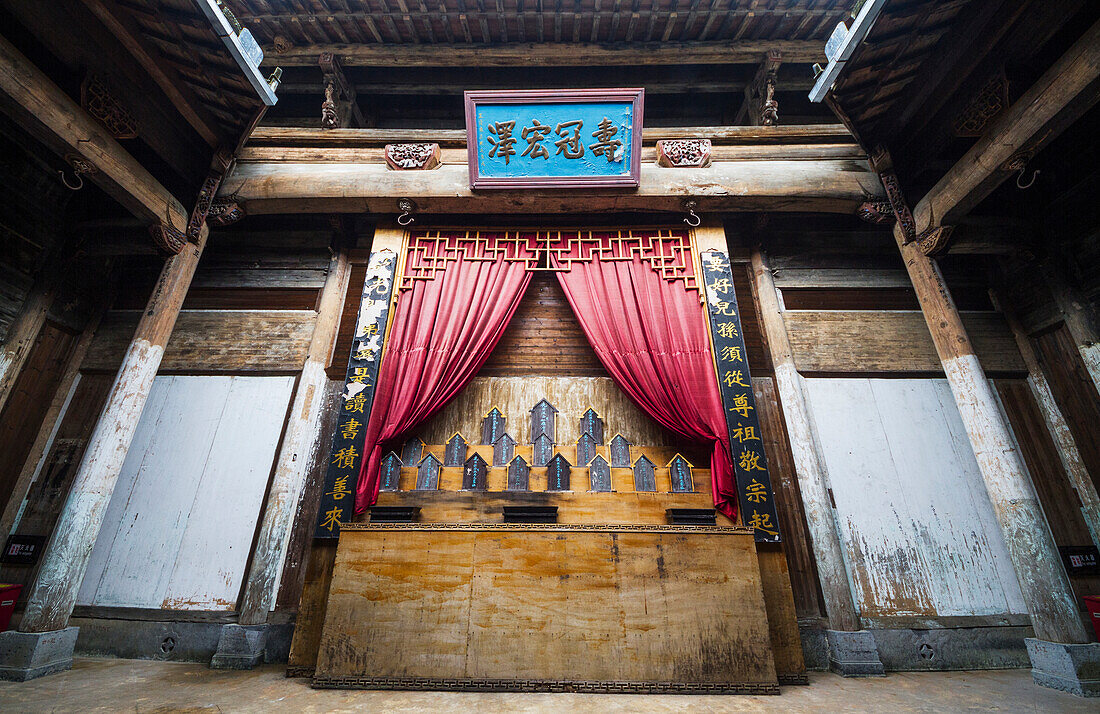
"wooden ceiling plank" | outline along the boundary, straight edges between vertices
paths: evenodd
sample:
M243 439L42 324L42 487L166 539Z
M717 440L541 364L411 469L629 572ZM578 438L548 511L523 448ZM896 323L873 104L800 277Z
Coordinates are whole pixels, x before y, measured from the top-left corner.
M993 121L985 133L916 205L913 211L917 232L936 226L948 225L967 213L1014 172L1006 169L1014 157L1033 153L1051 141L1067 126L1083 114L1100 100L1100 21L1098 21L1009 108Z
M215 148L220 140L219 132L216 124L206 117L204 108L187 89L177 76L169 75L156 55L146 47L140 33L132 19L110 11L102 0L82 0L85 5L123 45L153 79L183 117L207 144Z

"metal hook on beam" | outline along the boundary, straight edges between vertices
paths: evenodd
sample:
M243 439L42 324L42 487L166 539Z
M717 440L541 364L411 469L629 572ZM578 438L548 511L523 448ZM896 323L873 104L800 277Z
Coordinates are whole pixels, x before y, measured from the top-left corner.
M397 218L397 223L401 226L408 226L416 220L413 214L417 207L415 203L411 199L403 198L398 200L397 204L399 209L402 213Z
M691 227L698 227L701 223L701 219L695 212L695 210L698 206L697 202L693 200L685 200L683 203L683 207L689 215L682 220Z

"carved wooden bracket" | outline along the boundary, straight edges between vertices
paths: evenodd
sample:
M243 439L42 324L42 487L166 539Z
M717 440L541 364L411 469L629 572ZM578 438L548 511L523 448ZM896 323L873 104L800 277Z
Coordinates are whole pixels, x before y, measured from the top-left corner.
M884 146L877 146L871 154L871 163L878 174L886 192L888 200L897 221L901 227L905 236L904 243L909 243L916 239L915 223L909 207L906 202L892 164L892 159Z
M322 114L321 123L323 128L346 128L352 125L353 120L358 128L366 125L357 103L356 91L353 85L347 80L341 63L338 56L328 52L320 53L318 64L322 70L325 99L322 104Z
M431 170L441 165L441 151L438 143L403 143L399 144L386 144L385 149L385 158L388 167L393 170Z
M199 233L208 216L212 204L216 196L220 183L232 164L233 158L232 152L221 148L216 151L211 163L211 167L201 187L189 219L186 236L189 241L197 244L199 239Z
M211 226L218 227L222 227L230 225L238 221L246 215L244 208L232 197L226 197L228 198L216 199L211 203L207 216L207 221Z
M130 139L138 136L137 122L133 115L114 97L105 83L94 75L88 73L81 85L81 106L106 129L115 139Z
M944 253L950 241L954 226L936 226L921 232L917 239L918 246L923 253L928 256L935 256Z
M179 254L187 243L186 235L183 232L168 224L161 223L149 226L149 233L157 247L164 252L171 255Z
M745 90L745 106L751 125L773 126L778 124L778 102L775 97L778 70L782 63L782 53L777 50L769 50L766 54L753 79Z
M696 139L662 140L657 141L657 165L667 168L702 168L711 165L711 139L698 138Z
M858 216L864 221L875 224L882 224L894 221L894 217L891 205L888 201L878 200L869 200L862 202L858 209Z

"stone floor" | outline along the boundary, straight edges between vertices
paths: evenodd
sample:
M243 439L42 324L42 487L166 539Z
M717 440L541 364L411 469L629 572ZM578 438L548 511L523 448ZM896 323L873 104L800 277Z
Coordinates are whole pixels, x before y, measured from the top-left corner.
M311 689L305 679L285 679L282 666L269 665L250 672L213 671L201 664L78 658L72 671L22 683L0 682L0 712L338 712L361 711L456 713L463 712L597 712L601 714L647 712L772 712L953 712L978 711L1033 712L1099 712L1100 701L1082 699L1033 685L1028 670L928 673L893 673L882 679L844 679L831 674L812 673L809 687L783 687L780 697L730 696L430 693L426 692L357 692Z

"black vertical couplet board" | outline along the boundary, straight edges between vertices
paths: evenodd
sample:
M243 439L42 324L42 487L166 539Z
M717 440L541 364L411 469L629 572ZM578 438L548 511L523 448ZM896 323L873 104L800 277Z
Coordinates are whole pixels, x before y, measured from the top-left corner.
M610 465L613 467L631 467L630 454L630 449L631 443L625 437L620 434L616 434L612 439L610 443Z
M596 449L597 443L593 436L588 433L583 433L576 443L577 461L578 464L586 464L592 460L596 455L597 451Z
M533 444L532 465L539 467L546 466L553 455L553 443L545 434L541 434L534 440Z
M570 488L570 479L571 465L566 458L559 453L554 456L546 465L547 471L547 491L568 491Z
M541 435L546 435L552 444L555 440L556 428L555 430L557 409L543 398L530 410L530 431L529 438L532 444Z
M423 457L417 466L418 467L416 490L436 490L438 487L438 477L441 464L435 456L430 453Z
M450 467L459 467L463 466L466 460L467 446L467 441L460 433L456 433L446 444L443 465Z
M509 463L507 477L508 479L507 490L512 491L529 491L529 465L521 456L517 456Z
M715 249L701 252L707 306L718 380L730 439L740 509L743 523L754 527L756 542L780 542L781 538L760 427L728 255Z
M643 455L637 459L633 465L633 470L635 486L635 490L639 492L656 492L656 487L654 465L648 458Z
M692 474L692 466L682 455L676 454L672 460L666 465L670 472L671 488L672 492L693 492L694 488Z
M583 434L589 434L594 440L596 444L602 444L604 440L604 428L603 421L593 409L589 408L582 416L580 420L580 432Z
M400 470L402 466L402 462L395 452L391 451L382 459L380 470L380 490L385 491L399 491Z
M610 468L608 462L600 455L596 455L588 464L590 479L590 490L594 492L611 492L611 481Z
M314 536L321 539L334 539L338 537L341 522L350 520L354 510L354 501L359 472L362 464L366 426L371 412L389 312L396 265L396 254L391 250L374 251L369 260L347 369L339 419L333 436Z
M515 441L509 434L504 433L493 443L493 466L505 466L511 461L514 455Z
M505 428L506 420L504 415L495 407L483 417L481 432L481 445L493 445L503 435Z
M483 458L479 454L475 453L466 460L463 469L463 484L462 488L466 490L485 490L487 487L487 464Z

